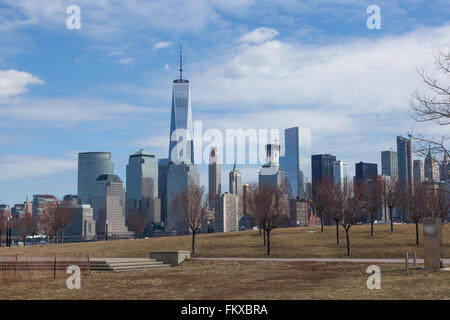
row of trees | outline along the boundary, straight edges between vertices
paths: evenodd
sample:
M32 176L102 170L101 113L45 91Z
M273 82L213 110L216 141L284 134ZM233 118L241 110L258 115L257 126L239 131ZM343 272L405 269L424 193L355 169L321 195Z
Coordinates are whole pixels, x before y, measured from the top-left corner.
M64 235L64 229L72 222L75 215L75 209L65 202L56 202L54 203L50 203L46 205L45 210L39 215L34 215L31 213L27 213L22 216L17 217L13 219L12 229L16 231L17 238L22 239L25 245L27 236L32 236L32 242L34 245L34 236L42 232L48 236L50 240L50 244L55 238L55 243L63 243ZM5 233L7 224L7 215L3 216L0 216L0 247L1 243L2 234Z
M394 179L385 179L378 177L355 184L346 181L342 184L336 184L331 180L324 179L315 186L313 197L313 204L320 214L322 220L327 219L333 220L336 225L336 237L337 245L340 245L339 225L345 230L347 243L347 254L351 256L350 230L351 226L358 223L371 223L370 234L374 237L374 222L387 208L390 222L390 230L394 232L393 217L393 209L397 208L406 214L405 218L416 225L416 244L419 245L419 223L425 217L431 217L440 218L442 222L446 221L450 208L450 202L448 191L444 186L434 187L424 184L417 185L412 190L404 187Z

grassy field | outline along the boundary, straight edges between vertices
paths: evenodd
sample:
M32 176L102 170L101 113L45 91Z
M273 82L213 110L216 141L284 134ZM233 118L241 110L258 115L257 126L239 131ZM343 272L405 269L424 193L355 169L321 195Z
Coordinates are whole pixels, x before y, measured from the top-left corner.
M191 236L179 236L148 239L137 239L65 244L61 245L50 245L4 248L0 248L0 255L43 254L85 252L89 252L91 257L148 257L150 251L169 250L190 250ZM370 226L362 225L351 227L352 257L359 258L403 258L407 250L411 256L415 250L418 258L423 258L422 226L420 226L421 240L419 247L415 245L415 225L395 225L395 231L390 233L388 225L375 225L375 237L370 237ZM272 240L272 257L301 258L324 257L346 257L345 233L341 231L341 246L337 247L335 237L335 227L326 227L322 234L319 227L309 227L307 228L299 228L277 229L273 231ZM197 257L266 257L266 252L263 244L263 240L258 231L244 231L232 233L202 234L197 237ZM443 241L442 256L450 259L450 223L442 227Z
M18 300L23 299L191 299L229 299L233 300L246 299L264 300L277 299L450 299L450 272L427 272L420 270L411 270L406 274L402 265L380 264L381 272L381 290L368 290L366 284L368 276L366 272L368 264L350 263L321 263L242 261L214 261L190 260L175 268L118 273L94 272L90 275L82 277L80 290L70 290L66 288L65 280L25 283L15 283L1 286L0 299Z
M81 290L67 290L64 278L53 281L1 284L0 299L201 299L430 299L450 299L450 272L427 272L420 270L411 270L407 275L403 265L389 264L380 264L382 275L381 290L369 290L366 286L368 264L356 263L297 262L261 261L222 261L190 260L177 267L166 269L158 269L119 273L93 272L88 276L83 276ZM91 257L148 257L149 251L168 250L190 250L191 236L182 236L148 239L126 240L5 248L0 248L0 255L25 255L66 254L88 252ZM323 234L317 227L274 230L272 238L272 257L300 258L321 257L346 257L345 238L342 232L342 245L338 248L335 243L335 227L326 227ZM353 257L366 258L403 258L406 251L417 252L418 259L423 257L423 243L416 247L414 225L396 225L393 234L386 225L377 225L375 229L375 236L371 239L368 226L354 226L351 230ZM233 233L201 234L197 240L197 257L266 257L263 239L257 230ZM443 258L450 258L450 225L443 225Z

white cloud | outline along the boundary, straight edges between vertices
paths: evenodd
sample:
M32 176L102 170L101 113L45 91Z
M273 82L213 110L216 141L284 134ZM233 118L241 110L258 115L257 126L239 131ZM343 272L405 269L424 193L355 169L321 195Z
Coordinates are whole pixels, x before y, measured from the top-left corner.
M276 30L271 28L264 27L262 27L254 30L242 36L240 39L241 42L252 43L257 44L262 43L268 40L272 39L278 35L280 33Z
M9 98L23 93L27 91L27 86L31 84L44 84L44 81L33 75L27 72L15 70L16 69L10 69L4 71L0 70L0 102Z
M85 122L101 122L113 124L119 120L132 119L141 117L144 115L156 114L166 112L165 108L158 108L138 106L133 104L121 103L107 100L95 99L82 99L78 98L66 99L34 99L32 100L22 99L18 102L0 107L0 118L7 120L16 120L38 122L47 122L64 125Z
M135 59L133 58L127 57L129 58L123 58L118 60L119 63L121 64L128 65L135 64Z
M165 70L169 71L170 69L169 65L167 64L164 65L164 70Z
M153 45L153 50L156 50L166 48L170 46L171 44L171 42L158 42Z
M27 179L55 174L58 173L69 170L77 170L77 158L51 158L38 155L4 155L0 157L0 181Z

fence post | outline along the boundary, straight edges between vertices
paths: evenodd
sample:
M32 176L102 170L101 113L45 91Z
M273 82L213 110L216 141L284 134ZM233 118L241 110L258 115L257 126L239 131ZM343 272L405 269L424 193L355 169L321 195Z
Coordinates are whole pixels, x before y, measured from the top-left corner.
M407 274L408 272L408 268L409 266L408 265L409 261L408 256L408 252L406 252L405 261L405 266Z
M414 268L416 268L416 251L414 251Z
M16 254L15 266L14 275L14 283L16 280L17 267L18 261L18 255Z
M56 253L54 256L54 280L56 280Z
M90 265L90 261L89 252L87 252L87 257L88 271L88 275L90 275L91 269Z

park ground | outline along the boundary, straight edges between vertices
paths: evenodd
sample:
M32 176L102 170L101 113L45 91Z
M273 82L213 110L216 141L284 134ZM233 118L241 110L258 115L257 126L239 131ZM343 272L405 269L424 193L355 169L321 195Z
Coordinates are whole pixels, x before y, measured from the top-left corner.
M93 272L87 276L83 276L81 290L68 290L64 280L1 284L0 299L285 299L450 299L450 272L428 272L411 268L407 274L403 264L381 264L381 290L367 290L366 282L369 275L365 272L370 263L268 261L227 261L190 259L178 267L121 273ZM66 254L88 252L91 257L148 257L149 251L174 250L190 250L190 236L98 242L13 248L0 248L0 255L23 255ZM346 250L343 232L341 246L335 244L335 227L326 227L323 234L318 227L275 229L272 238L272 258L345 258ZM403 258L407 250L411 256L415 250L418 258L423 258L423 243L415 246L415 225L395 225L395 232L390 232L387 225L376 225L374 238L370 237L370 226L353 226L351 231L353 258ZM245 231L234 233L202 234L197 237L197 257L266 257L263 240L258 231ZM450 225L443 225L442 258L450 258Z

